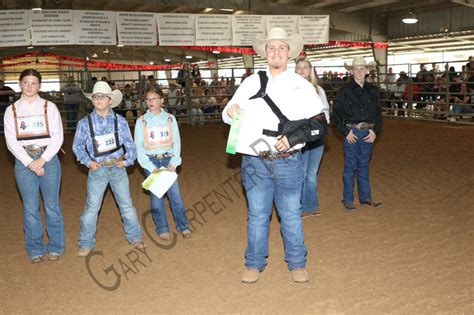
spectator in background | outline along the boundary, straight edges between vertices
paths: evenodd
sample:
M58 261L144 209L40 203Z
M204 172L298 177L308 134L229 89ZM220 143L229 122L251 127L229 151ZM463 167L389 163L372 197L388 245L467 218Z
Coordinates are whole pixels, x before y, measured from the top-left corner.
M192 77L194 82L196 85L200 85L201 83L201 75L199 67L197 64L195 64L192 69L191 74Z
M206 88L204 92L203 102L202 102L204 106L203 113L206 114L210 114L217 113L218 111L217 101L215 97L212 95L211 94L211 90L208 88Z
M453 112L457 114L461 114L472 113L471 100L472 95L469 92L466 83L462 83L458 92L453 96L453 100L455 104L453 107ZM456 117L456 121L457 120L463 116L461 115L460 115Z
M248 77L252 75L253 73L252 68L247 68L246 67L245 72L242 76L241 79L241 83Z
M63 92L64 107L66 111L66 115L67 127L68 130L72 130L76 129L79 109L80 109L80 105L83 99L83 95L81 87L74 82L74 78L72 76L68 77L66 82L61 89L62 94Z
M183 100L182 93L175 81L170 81L169 83L169 87L167 101L168 106L167 111L170 113L174 113L174 115L179 115L186 112L184 110L178 109L182 106Z
M147 79L146 89L147 89L153 86L154 87L157 89L160 89L160 87L153 75L149 75Z
M190 77L190 72L189 65L190 64L186 63L184 65L183 63L182 69L179 70L177 77L177 81L183 88L186 87L187 82Z
M7 86L5 86L5 84L4 80L0 80L0 113L3 118L3 115L8 105L12 103L14 100L15 91L11 88ZM0 132L3 132L3 125L1 125L0 128Z
M393 99L395 102L396 107L399 109L397 113L397 116L401 117L405 117L405 113L403 110L399 110L404 108L404 105L406 100L404 97L404 92L406 87L406 83L403 82L402 78L397 78L395 86L392 87Z

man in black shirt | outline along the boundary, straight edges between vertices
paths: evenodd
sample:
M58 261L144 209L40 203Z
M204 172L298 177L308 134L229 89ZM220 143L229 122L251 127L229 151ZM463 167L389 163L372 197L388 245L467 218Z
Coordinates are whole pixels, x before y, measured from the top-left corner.
M344 165L343 178L344 189L342 202L347 211L355 211L354 198L354 182L357 173L357 184L359 200L360 204L365 204L379 208L383 205L379 202L375 202L372 198L369 177L369 165L372 153L373 144L382 127L382 122L381 107L378 88L364 81L368 69L366 61L361 57L355 57L349 67L353 75L353 80L351 80L340 89L337 94L334 103L334 110L333 117L335 125L339 131L344 137L344 155L345 161Z

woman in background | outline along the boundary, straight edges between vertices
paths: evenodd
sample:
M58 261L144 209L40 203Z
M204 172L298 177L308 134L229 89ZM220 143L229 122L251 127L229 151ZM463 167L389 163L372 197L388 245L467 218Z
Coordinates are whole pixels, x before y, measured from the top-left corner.
M321 215L319 207L319 202L317 192L317 174L324 150L324 138L313 142L308 142L303 149L303 155L305 175L303 185L301 201L302 211L302 218ZM329 106L324 89L317 84L317 79L315 72L309 59L300 56L296 61L296 66L295 71L304 78L312 83L323 103L323 112L325 113L327 121L329 122Z

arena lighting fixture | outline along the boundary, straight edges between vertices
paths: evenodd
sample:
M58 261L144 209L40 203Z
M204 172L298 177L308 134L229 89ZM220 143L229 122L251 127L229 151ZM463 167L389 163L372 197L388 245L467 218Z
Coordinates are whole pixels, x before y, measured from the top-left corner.
M189 55L185 56L186 59L192 59L193 57Z
M90 56L93 58L97 58L98 56L95 52Z
M154 65L154 62L152 61L149 62L150 65Z
M33 46L28 46L27 49L33 49L35 47Z
M32 11L41 11L42 9L43 1L41 0L34 0L32 3Z
M108 50L108 48L105 48L102 52L102 53L107 54L111 51Z
M211 52L214 54L220 54L220 51L215 50Z
M418 19L416 15L410 10L408 14L409 15L404 16L402 20L403 23L408 24L416 24L418 21Z
M171 62L171 59L167 59L169 58L163 60L166 62Z
M223 11L230 12L234 12L234 10L232 9L221 8L220 10Z
M124 47L124 45L122 44L117 44L117 47Z

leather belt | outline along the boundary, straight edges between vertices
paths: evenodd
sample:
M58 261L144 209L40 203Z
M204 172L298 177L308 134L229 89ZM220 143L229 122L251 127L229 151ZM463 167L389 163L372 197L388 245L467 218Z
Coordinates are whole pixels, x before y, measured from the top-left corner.
M47 146L41 146L34 144L32 145L27 145L22 147L26 150L26 151L30 157L35 156L37 156L41 154L46 150Z
M259 152L259 156L264 159L270 160L274 160L282 158L286 158L298 152L300 152L300 150L292 150L294 151L287 152L267 151L261 151Z
M156 157L158 159L170 158L174 156L173 154L169 153L165 153L161 154L147 154L147 156L152 157Z
M354 128L363 131L367 130L372 129L376 126L375 125L374 123L363 122L359 122L361 123L353 124L346 124L346 128Z

